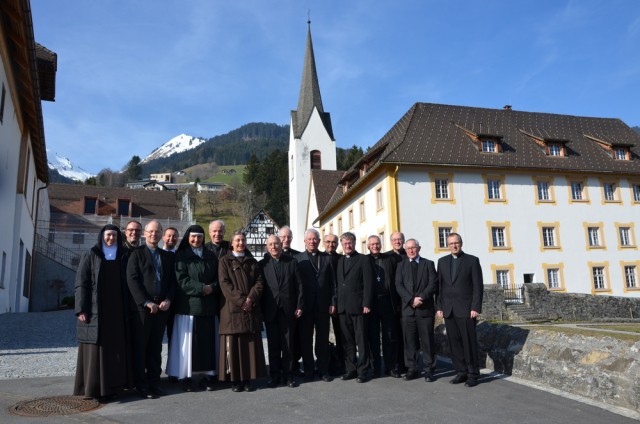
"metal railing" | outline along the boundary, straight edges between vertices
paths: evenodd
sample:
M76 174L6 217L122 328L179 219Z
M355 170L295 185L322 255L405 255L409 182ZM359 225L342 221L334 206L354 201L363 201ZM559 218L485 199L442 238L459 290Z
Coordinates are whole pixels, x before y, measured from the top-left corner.
M73 270L76 270L79 264L81 255L54 242L49 241L48 238L40 234L36 233L35 238L35 251Z
M504 295L504 302L508 304L524 304L524 284L519 284L521 285L516 285L508 287L503 287Z

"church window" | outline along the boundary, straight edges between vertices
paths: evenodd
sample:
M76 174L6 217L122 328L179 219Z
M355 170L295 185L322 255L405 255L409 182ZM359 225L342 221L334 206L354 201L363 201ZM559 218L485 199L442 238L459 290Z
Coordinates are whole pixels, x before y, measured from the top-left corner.
M321 152L318 150L314 150L312 151L311 152L311 159L310 163L311 169L322 169L321 156Z

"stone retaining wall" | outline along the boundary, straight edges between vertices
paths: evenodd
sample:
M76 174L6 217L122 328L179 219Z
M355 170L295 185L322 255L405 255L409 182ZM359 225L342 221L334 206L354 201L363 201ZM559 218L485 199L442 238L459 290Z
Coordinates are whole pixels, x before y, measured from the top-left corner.
M481 365L492 370L543 384L566 392L633 410L640 410L640 341L634 344L607 337L593 337L563 333L541 329L516 327L482 322L477 326L479 346L481 353ZM439 354L449 356L443 325L436 330Z
M533 308L536 312L550 320L581 321L587 321L595 319L640 319L640 298L634 298L587 294L548 292L544 283L529 283L524 285L524 299L525 305ZM503 320L508 316L504 302L504 295L502 289L497 285L484 285L484 292L482 318L486 320Z

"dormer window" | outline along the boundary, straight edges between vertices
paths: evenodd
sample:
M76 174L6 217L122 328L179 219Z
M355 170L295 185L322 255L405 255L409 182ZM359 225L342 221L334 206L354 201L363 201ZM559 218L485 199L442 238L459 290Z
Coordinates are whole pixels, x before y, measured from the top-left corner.
M563 153L563 147L559 144L549 144L548 147L549 156L564 156Z
M492 140L482 140L481 142L482 148L482 152L489 153L496 153L497 151L496 146L496 142Z
M629 160L629 149L625 147L618 147L616 148L615 149L615 158L618 160Z

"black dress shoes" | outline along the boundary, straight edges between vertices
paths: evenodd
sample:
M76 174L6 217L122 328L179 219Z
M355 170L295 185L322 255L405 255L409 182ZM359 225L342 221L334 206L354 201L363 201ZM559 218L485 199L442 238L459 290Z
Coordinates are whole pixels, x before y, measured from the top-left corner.
M432 372L428 371L425 374L425 381L428 382L432 382L436 381L435 377L434 377Z
M355 379L357 376L356 372L354 371L346 373L340 378L344 381Z
M323 382L329 382L333 381L333 377L332 377L328 374L323 374L321 378Z
M416 379L418 376L418 372L415 370L409 370L405 375L403 378L404 381L410 381Z
M363 374L364 375L360 375L356 378L356 382L359 383L365 383L370 380L369 379L368 376Z
M247 392L252 392L256 390L254 386L250 383L246 383L245 385L244 383L244 391Z
M192 380L191 378L184 378L186 379L182 380L182 387L185 392L191 392L193 391L193 387Z
M238 393L243 391L244 388L243 387L241 384L232 384L231 390L234 392Z
M164 390L157 386L153 386L150 388L150 392L155 395L158 396L165 396L168 394Z
M136 389L136 393L140 398L145 399L156 399L159 397L147 390L141 389Z
M451 380L450 381L451 384L460 384L465 382L466 380L467 382L467 377L464 375L457 375L456 377Z
M270 388L274 388L278 387L281 383L281 382L280 378L272 378L267 384L268 387Z
M215 377L211 376L206 376L201 379L199 383L201 388L202 387L207 391L211 391L215 390L215 384L216 380Z
M294 378L289 378L287 381L287 386L290 388L294 388L298 385L297 384Z
M398 369L394 369L390 371L390 376L394 378L401 378L402 376Z
M468 379L465 384L466 387L473 387L477 386L478 382L477 379L473 378L468 378Z

